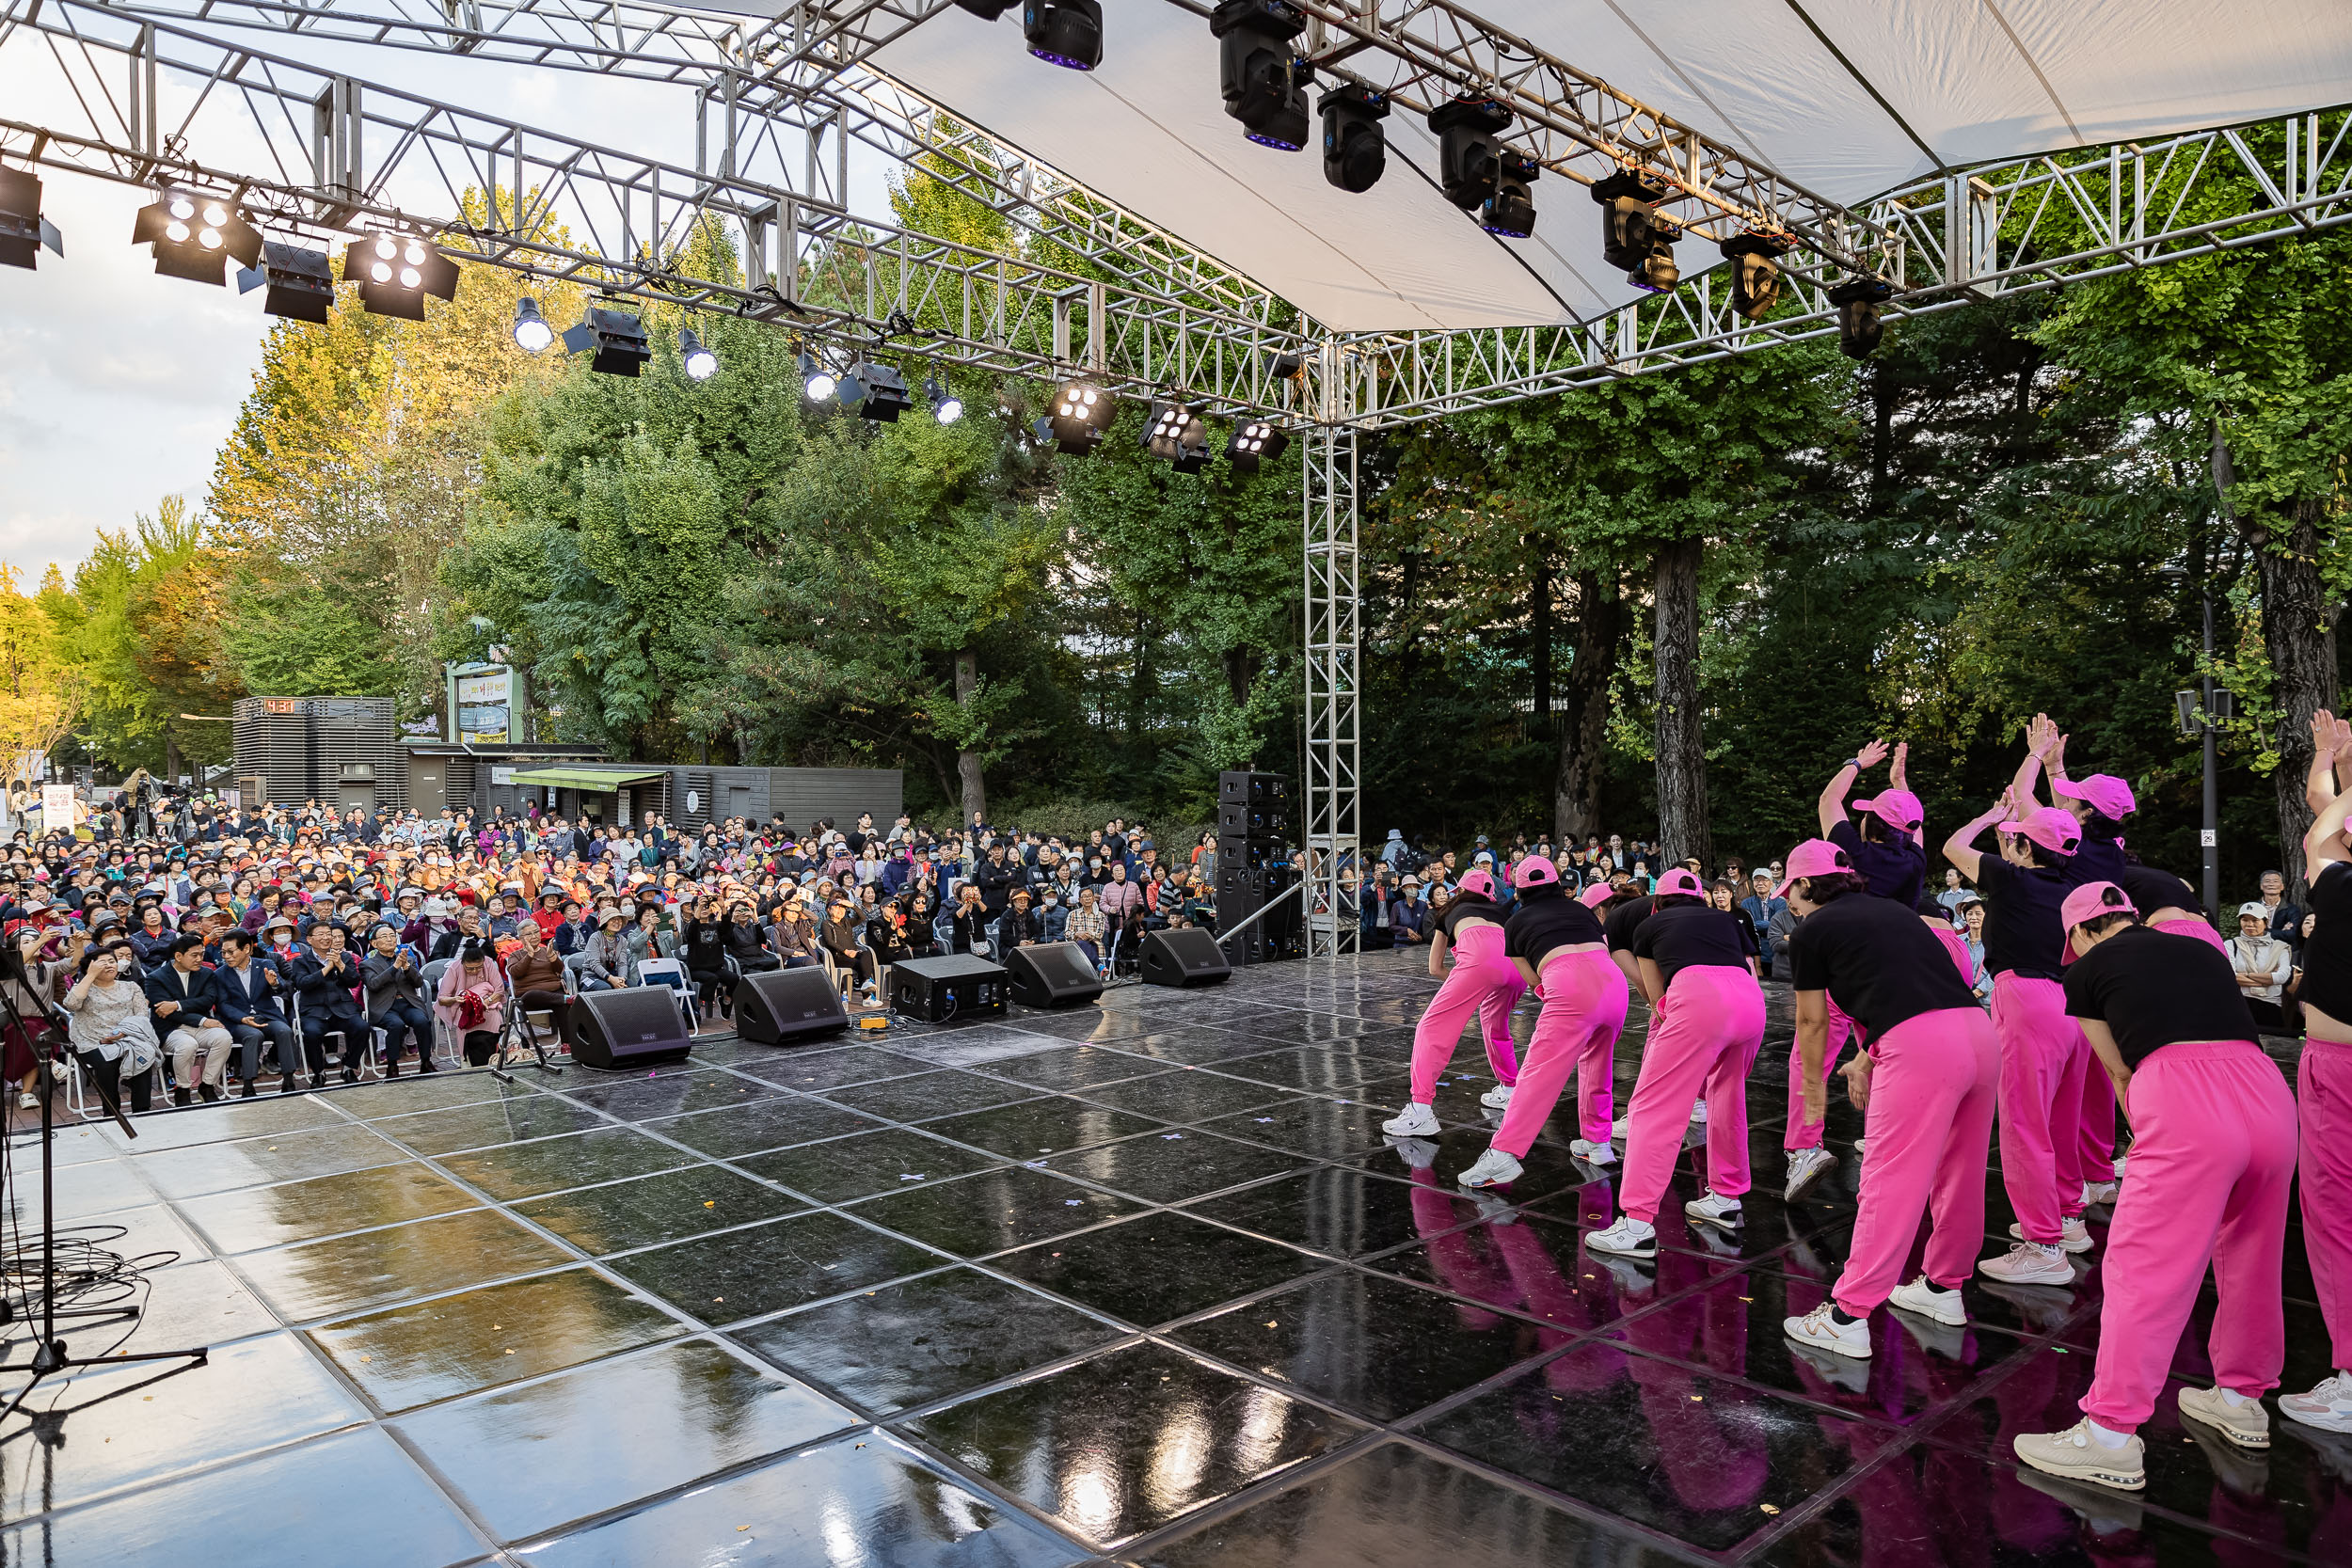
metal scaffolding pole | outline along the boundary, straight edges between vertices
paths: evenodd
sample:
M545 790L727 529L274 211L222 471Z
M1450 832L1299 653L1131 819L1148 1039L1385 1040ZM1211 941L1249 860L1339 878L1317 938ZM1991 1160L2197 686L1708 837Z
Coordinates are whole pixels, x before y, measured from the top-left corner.
M1359 933L1352 893L1343 898L1343 885L1360 869L1360 732L1358 437L1351 425L1325 424L1313 428L1302 444L1304 469L1306 822L1307 874L1314 880L1310 901L1309 955L1326 957L1356 952Z

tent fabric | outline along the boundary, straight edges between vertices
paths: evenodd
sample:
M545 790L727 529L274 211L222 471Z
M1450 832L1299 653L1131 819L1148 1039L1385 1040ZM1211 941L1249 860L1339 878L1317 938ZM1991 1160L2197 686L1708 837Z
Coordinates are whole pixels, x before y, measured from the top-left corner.
M2039 152L2143 139L2352 102L2352 4L2343 0L1481 0L1478 14L1825 198L1852 204L1941 170ZM1521 242L1490 237L1438 194L1436 137L1409 112L1389 117L1389 171L1373 191L1354 196L1325 183L1315 146L1289 154L1248 142L1218 99L1218 48L1205 20L1175 5L1106 5L1103 65L1091 73L1063 70L1026 55L1016 8L995 24L952 8L877 53L874 68L1206 252L1340 332L1545 325L1586 319L1638 297L1599 258L1599 215L1582 184L1554 176L1535 182L1536 232ZM1711 245L1686 242L1677 254L1687 277L1717 261Z
M519 784L564 787L595 791L609 791L617 787L662 779L668 776L665 769L646 770L601 771L583 768L548 768L515 770L512 781Z

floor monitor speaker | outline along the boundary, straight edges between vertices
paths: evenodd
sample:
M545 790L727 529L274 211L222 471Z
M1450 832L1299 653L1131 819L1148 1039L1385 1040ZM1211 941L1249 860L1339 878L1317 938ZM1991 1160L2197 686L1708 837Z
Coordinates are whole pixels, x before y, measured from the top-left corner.
M1004 966L968 954L951 954L934 958L896 961L890 969L890 1006L895 1012L924 1022L938 1022L956 1018L1003 1015L1007 1009L1008 977Z
M1231 976L1232 967L1215 936L1200 927L1180 927L1148 932L1141 949L1140 977L1147 983L1174 987L1191 987L1222 983Z
M819 965L746 974L736 988L734 998L735 1019L739 1038L758 1044L785 1044L831 1036L846 1029L850 1022L829 972Z
M570 1003L574 1038L573 1060L583 1067L610 1069L625 1069L683 1060L691 1053L691 1039L684 1022L678 992L667 986L642 986L581 993Z
M1104 989L1099 974L1077 942L1065 942L1015 947L1005 955L1012 999L1025 1006L1040 1008L1066 1007L1095 1001Z

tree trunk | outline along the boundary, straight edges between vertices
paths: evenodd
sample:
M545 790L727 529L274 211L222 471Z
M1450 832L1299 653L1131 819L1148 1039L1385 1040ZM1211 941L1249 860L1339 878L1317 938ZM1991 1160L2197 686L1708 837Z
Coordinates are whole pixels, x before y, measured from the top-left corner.
M961 786L963 826L968 828L975 820L986 820L986 797L981 760L977 752L961 748L958 752L958 770ZM977 656L969 649L957 652L955 669L956 693L959 705L968 705L977 691Z
M2280 711L2275 745L2280 759L2274 776L2280 836L2279 865L2292 893L2306 872L2301 841L2314 819L2304 800L2305 781L2312 752L2309 725L2314 710L2336 707L2338 692L2335 615L2318 563L2320 500L2308 499L2296 504L2283 539L2249 518L2249 541L2255 548L2261 578L2264 632Z
M1699 622L1699 565L1704 542L1694 536L1663 546L1657 554L1655 583L1655 747L1660 840L1670 864L1695 856L1705 864L1712 863L1697 677Z
M1554 789L1554 831L1561 843L1581 843L1586 834L1600 832L1597 794L1600 765L1606 744L1609 705L1621 641L1624 610L1613 570L1580 572L1575 578L1577 616L1559 729L1559 750Z
M1530 619L1530 664L1533 691L1533 714L1539 730L1549 719L1552 691L1552 568L1549 560L1537 558L1532 589Z
M178 742L167 719L162 731L165 754L164 781L167 787L176 788L181 770L180 766L181 759Z

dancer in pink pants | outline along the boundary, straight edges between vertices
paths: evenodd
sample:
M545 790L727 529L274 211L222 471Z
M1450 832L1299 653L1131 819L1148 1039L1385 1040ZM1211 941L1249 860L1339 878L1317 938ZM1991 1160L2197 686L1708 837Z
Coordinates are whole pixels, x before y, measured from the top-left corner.
M1518 1087L1489 1148L1457 1179L1466 1187L1502 1186L1520 1175L1522 1160L1562 1093L1572 1071L1579 1077L1580 1136L1571 1145L1571 1153L1597 1165L1614 1158L1608 1140L1613 1049L1626 1019L1629 996L1624 977L1610 961L1597 917L1582 903L1566 895L1553 863L1532 854L1512 870L1519 899L1506 925L1505 949L1524 977L1534 982L1543 1006L1531 1037Z
M1848 797L1859 774L1890 755L1886 743L1875 739L1840 766L1816 803L1821 839L1841 847L1871 895L1894 900L1907 909L1919 905L1928 863L1920 840L1924 813L1919 798L1907 788L1907 743L1895 746L1887 788L1872 799L1851 802L1853 810L1863 814L1859 826L1848 817ZM1836 1160L1824 1147L1824 1122L1807 1111L1806 1079L1793 1040L1788 1065L1784 1148L1788 1157L1783 1196L1793 1201L1815 1180L1836 1167ZM1825 1053L1812 1081L1823 1087L1853 1029L1850 1020L1832 999Z
M1444 981L1417 1027L1411 1064L1410 1100L1398 1116L1382 1124L1390 1136L1434 1136L1440 1129L1433 1106L1436 1085L1454 1055L1466 1021L1474 1014L1480 1020L1489 1065L1499 1085L1482 1097L1481 1103L1499 1110L1509 1106L1518 1076L1518 1062L1510 1031L1510 1015L1526 988L1524 978L1503 952L1504 912L1493 896L1492 876L1482 867L1467 873L1430 943L1429 972ZM1451 974L1443 967L1450 949L1454 960Z
M2304 843L2315 926L2303 952L2300 995L2306 1039L2296 1081L2299 1114L2302 1228L2315 1291L2331 1341L2331 1374L2308 1392L2280 1397L2280 1411L2298 1423L2335 1433L2352 1433L2352 847L2344 829L2352 814L2352 792L2331 792ZM2352 728L2323 709L2312 721L2314 788L2352 775ZM2134 1149L2132 1180L2139 1179L2138 1151Z
M1655 1256L1656 1219L1689 1123L1688 1107L1695 1094L1707 1098L1708 1189L1683 1207L1692 1219L1730 1228L1741 1223L1741 1199L1750 1186L1745 1083L1763 1035L1766 1012L1756 973L1758 950L1752 926L1730 913L1709 908L1697 876L1678 867L1660 879L1650 912L1633 940L1632 950L1653 1013L1630 1111L1625 1171L1618 1189L1624 1214L1607 1229L1586 1237L1587 1248L1633 1257Z
M2120 886L2103 881L2074 890L2061 912L2072 963L2064 995L2132 1121L2137 1139L2108 1241L2096 1367L2080 1422L2064 1432L2016 1436L2012 1448L2025 1465L2054 1475L2137 1492L2145 1486L2144 1449L2136 1430L2151 1417L2210 1263L2219 1295L2208 1345L2217 1386L2181 1391L2179 1411L2241 1449L2267 1449L2271 1435L2262 1397L2276 1386L2284 1356L2281 1262L2296 1130L2294 1101L2277 1067L2263 1051L2230 962L2199 942L2144 928Z
M2067 893L2066 867L2080 832L2072 813L2047 807L2011 817L2014 801L2007 797L1947 839L1944 853L1979 889L1986 905L1985 964L1994 976L1992 1021L2001 1049L1999 1128L2004 1187L2018 1219L2010 1250L1979 1265L1985 1276L2009 1284L2072 1286L2075 1276L2065 1254L2085 1251L2092 1244L2083 1220L2079 1127L2082 1074L2087 1069L2089 1046L2079 1026L2066 1013L2061 977L2063 937L2058 911ZM1973 844L1984 829L1999 822L2000 855L1983 855Z
M1883 1303L1955 1326L1967 1321L1958 1287L1972 1270L1983 1233L1985 1182L1999 1049L1961 968L1911 908L1871 895L1841 847L1815 839L1792 850L1782 894L1803 916L1790 944L1799 1048L1809 1069L1825 1055L1827 1005L1836 1000L1867 1034L1870 1046L1844 1069L1851 1096L1867 1110L1870 1126L1857 1217L1848 1261L1828 1301L1783 1324L1788 1335L1800 1343L1857 1359L1872 1354L1867 1316ZM1932 1226L1922 1274L1906 1284L1899 1276L1925 1212ZM1818 1078L1807 1079L1817 1115L1827 1096Z

